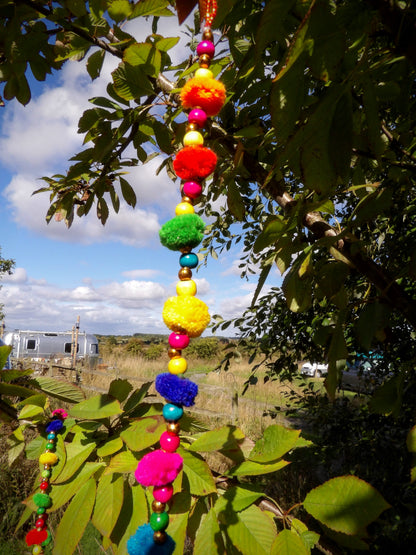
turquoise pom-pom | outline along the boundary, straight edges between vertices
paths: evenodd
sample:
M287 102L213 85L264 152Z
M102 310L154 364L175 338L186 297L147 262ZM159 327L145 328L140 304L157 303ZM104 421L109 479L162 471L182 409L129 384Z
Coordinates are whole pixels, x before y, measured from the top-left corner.
M171 536L167 535L166 541L162 544L155 543L153 537L154 532L150 525L151 524L144 524L138 528L134 536L131 537L127 542L127 550L129 555L172 555L176 545Z

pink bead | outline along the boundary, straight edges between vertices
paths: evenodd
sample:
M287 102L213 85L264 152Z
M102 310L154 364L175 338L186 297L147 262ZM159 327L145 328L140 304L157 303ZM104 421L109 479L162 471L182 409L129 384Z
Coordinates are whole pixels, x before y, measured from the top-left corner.
M178 448L180 443L180 439L178 435L171 432L166 431L161 434L160 439L160 445L162 449L166 451L171 453L175 452L177 448Z
M184 183L183 188L183 192L184 194L192 199L196 199L197 198L201 195L202 191L202 186L199 184L193 181L189 181Z
M186 334L179 334L174 332L169 335L169 345L173 348L181 350L182 349L186 348L189 344L190 339L189 338Z
M215 52L215 47L214 45L211 41L205 40L201 42L200 42L197 47L197 52L198 56L200 56L204 54L206 54L211 58L214 56Z
M162 503L166 503L170 501L173 495L173 486L170 484L162 486L155 486L153 489L153 496L155 500L160 502Z
M203 109L198 108L194 108L196 109L192 109L188 116L188 122L191 123L196 123L199 127L203 127L205 124L207 120L207 116Z

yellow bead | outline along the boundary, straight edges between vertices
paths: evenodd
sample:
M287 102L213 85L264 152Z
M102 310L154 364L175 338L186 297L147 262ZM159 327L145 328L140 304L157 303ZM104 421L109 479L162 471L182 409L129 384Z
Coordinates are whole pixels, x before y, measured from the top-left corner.
M44 552L43 551L42 547L39 545L35 545L32 550L32 555L39 555Z
M187 364L186 360L182 357L175 357L170 360L168 364L168 371L172 374L183 374L187 369Z
M193 205L187 202L180 202L175 208L175 215L177 216L187 214L194 214L195 212Z
M195 73L195 77L202 78L208 78L212 79L213 78L213 74L212 71L207 68L202 68L201 66Z
M201 133L197 131L190 131L185 134L183 141L184 146L202 146L204 142L204 139Z
M188 280L184 281L180 281L176 283L176 289L177 295L190 295L194 296L196 294L197 290L196 283L192 280Z

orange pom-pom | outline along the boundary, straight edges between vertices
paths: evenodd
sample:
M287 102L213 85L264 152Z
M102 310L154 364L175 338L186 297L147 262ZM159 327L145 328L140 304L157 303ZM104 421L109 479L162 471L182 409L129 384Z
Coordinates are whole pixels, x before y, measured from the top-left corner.
M214 116L221 110L226 98L226 93L224 85L220 82L212 78L202 77L194 77L187 82L182 89L180 95L183 108L192 108L199 107L203 109L208 116Z
M216 154L210 149L206 147L196 146L187 146L180 150L177 154L173 162L174 171L179 178L186 180L199 180L204 179L214 171L217 160Z

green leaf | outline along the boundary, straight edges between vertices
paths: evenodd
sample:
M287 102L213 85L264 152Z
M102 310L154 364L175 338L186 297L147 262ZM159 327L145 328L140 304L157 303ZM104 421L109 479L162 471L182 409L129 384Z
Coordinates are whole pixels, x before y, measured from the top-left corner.
M416 425L412 427L407 436L406 442L407 448L410 453L416 453Z
M120 437L118 437L106 442L104 445L97 449L97 455L100 457L105 457L113 454L122 449L123 445L124 445L123 442Z
M392 414L397 417L402 406L403 385L404 379L403 373L393 377L386 381L379 387L375 390L369 403L370 412L386 415Z
M147 382L140 387L140 389L135 390L131 395L126 402L124 406L124 410L125 414L131 412L136 409L140 406L141 402L146 396L149 389L152 383L153 382Z
M349 535L366 535L366 527L372 522L377 519L380 514L390 506L376 489L366 482L354 476L345 476L332 479L319 486L308 493L303 504L305 510L315 518L333 530Z
M150 95L154 92L151 84L146 75L146 73L141 66L132 66L126 63L120 63L116 70L115 69L112 73L114 88L117 94L122 98L126 100L134 100L146 95Z
M125 401L132 390L133 386L125 379L116 379L111 382L108 393L111 396L117 398L121 402Z
M277 536L272 545L270 555L310 555L310 549L307 548L302 540L298 535L294 533L289 530L282 530Z
M53 484L51 490L50 494L52 501L52 505L49 511L54 511L66 504L95 473L105 467L105 464L101 462L86 462L76 475L73 478L62 484Z
M12 350L12 346L4 345L0 347L0 370L2 370L6 365L8 357L10 354ZM2 381L8 381L3 377L2 376Z
M189 448L189 451L209 452L214 451L226 450L239 447L239 445L245 437L243 432L235 426L228 425L221 428L211 431L206 432L198 436L198 438L193 442Z
M208 513L202 516L201 523L196 534L193 553L195 555L204 555L218 553L225 553L223 542L215 510L211 508Z
M123 61L133 66L140 66L146 74L156 78L160 72L161 64L161 53L151 44L146 42L144 43L136 43L128 47L123 53Z
M131 19L142 16L169 16L173 15L171 11L167 9L170 4L169 0L141 0L140 2L136 2L133 11L131 15Z
M122 476L118 476L114 475L104 475L99 480L96 494L96 498L92 520L94 525L103 536L109 537L118 519L123 504L124 492L124 480Z
M103 394L101 395L95 396L79 403L70 409L70 416L76 418L97 420L106 418L123 413L119 400L115 399L107 394Z
M124 199L127 203L129 205L133 207L135 207L137 200L137 198L133 188L131 186L124 178L120 177L119 179L122 193Z
M33 395L33 390L25 387L14 384L0 383L0 394L7 395L13 397L20 397L27 398Z
M312 300L312 283L310 278L302 279L299 275L297 265L293 265L284 280L282 285L282 289L285 295L288 308L295 313L303 312L310 307Z
M298 440L300 434L300 430L295 430L284 427L280 425L271 425L265 430L261 439L257 441L248 458L251 461L263 463L270 463L280 458L294 448Z
M128 18L132 14L133 8L131 3L127 0L108 0L108 13L112 19L118 23Z
M86 3L82 0L66 0L66 6L68 10L77 16L80 17L84 16L87 12L85 4Z
M44 410L43 408L38 406L39 405L25 405L20 412L18 418L21 419L30 419L44 414Z
M19 402L19 406L23 406L31 404L31 405L35 405L44 409L47 401L47 396L43 394L37 394L29 397Z
M121 432L120 436L129 448L134 451L140 451L148 448L158 442L161 434L165 428L165 422L162 416L150 416L152 417L143 418L132 422L126 429Z
M229 210L238 221L243 221L245 217L245 207L244 202L240 193L239 189L236 184L234 179L227 182L227 204Z
M51 481L58 484L65 482L71 478L88 458L96 446L94 443L84 445L80 443L65 443L66 457L66 463L58 475L54 472L52 476Z
M137 484L130 486L127 480L124 483L124 488L123 503L120 510L119 517L112 532L111 537L112 542L118 546L117 555L125 555L127 552L126 545L128 540L137 530L138 526L145 524L148 520L148 505L144 490L141 485Z
M371 347L373 339L379 331L384 329L388 324L391 310L385 305L375 301L374 303L368 304L361 310L358 321L356 325L357 337L364 350L369 351Z
M105 51L100 49L89 56L88 60L86 64L87 71L91 78L93 80L99 77L100 75L105 55Z
M104 474L108 475L114 473L123 473L135 471L137 467L138 461L131 451L127 450L117 454L112 458L104 473Z
M75 496L66 510L56 530L56 534L54 540L54 552L64 555L72 555L75 549L82 537L91 515L95 500L96 486L94 479L90 479L84 484Z
M245 461L230 469L231 470L227 473L232 476L259 476L280 470L290 463L284 460L280 460L270 464L264 464L251 461Z
M166 52L172 48L179 42L180 38L178 37L163 37L154 44L159 51Z
M223 495L219 497L214 507L219 519L223 524L232 521L234 513L244 510L265 495L256 485L244 484L244 486L234 486L227 489Z
M233 543L243 555L270 555L272 545L276 535L276 528L272 519L260 509L257 506L253 505L243 511L236 514L236 520L227 524L226 531Z
M332 164L338 176L346 180L350 171L353 142L353 122L352 99L351 91L347 90L340 98L336 106L333 116L329 132L329 156Z
M62 401L73 403L77 403L84 400L85 396L80 388L71 384L50 378L44 377L39 377L30 380L31 383L40 389L45 393Z
M180 448L178 452L182 457L184 462L183 471L189 483L189 490L192 495L199 496L205 496L211 493L216 493L216 488L215 483L209 467L205 461L200 457L184 449Z
M29 460L34 460L38 459L41 454L45 451L47 440L41 436L37 436L31 441L27 444L26 449L26 458ZM58 436L58 438L62 436ZM55 467L54 470L55 473Z

